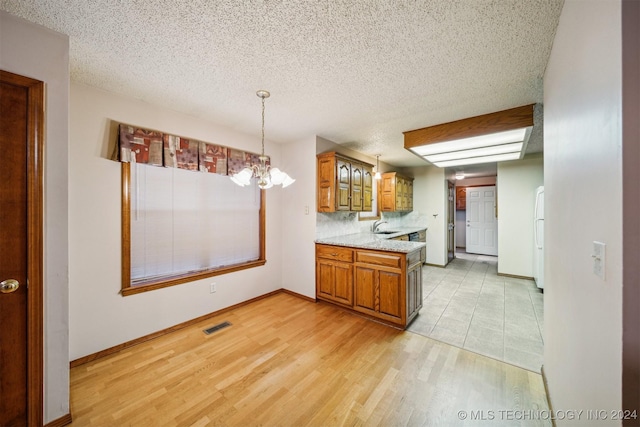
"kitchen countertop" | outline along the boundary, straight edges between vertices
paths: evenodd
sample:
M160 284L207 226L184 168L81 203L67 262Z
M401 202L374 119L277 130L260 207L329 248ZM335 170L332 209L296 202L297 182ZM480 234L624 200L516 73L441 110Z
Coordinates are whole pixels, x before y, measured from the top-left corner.
M409 253L427 246L425 242L421 242L393 240L394 237L426 229L426 227L417 228L401 227L392 227L393 231L398 231L398 233L388 234L375 234L371 232L367 232L352 234L316 239L315 242L321 244L379 250L405 253Z

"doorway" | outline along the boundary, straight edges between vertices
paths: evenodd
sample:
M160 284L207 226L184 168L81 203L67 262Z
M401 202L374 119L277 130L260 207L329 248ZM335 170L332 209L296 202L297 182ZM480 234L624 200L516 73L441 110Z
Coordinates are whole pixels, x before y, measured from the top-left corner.
M473 187L467 188L466 195L466 250L468 253L498 256L497 220L496 209L497 207L496 186L484 186L482 187Z
M3 243L0 247L0 312L8 327L0 328L0 407L0 425L43 425L43 303L42 291L43 251L43 215L42 211L43 177L44 82L0 70L0 146L5 160L0 171L0 179L3 184L0 188L0 233Z
M452 261L455 257L455 249L456 245L455 238L455 185L451 181L447 181L448 185L447 220L447 264Z

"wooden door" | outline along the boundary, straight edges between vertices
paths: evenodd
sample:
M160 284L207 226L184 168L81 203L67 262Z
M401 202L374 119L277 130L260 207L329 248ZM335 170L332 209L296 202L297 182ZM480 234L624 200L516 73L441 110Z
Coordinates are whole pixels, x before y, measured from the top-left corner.
M330 261L322 260L318 260L316 266L317 296L333 300L335 279L335 271L333 267L333 263Z
M363 200L362 211L369 212L373 211L373 176L372 171L370 167L364 166L363 169L363 184L362 188L363 196Z
M337 166L337 202L336 210L341 211L349 211L351 207L350 199L351 195L351 166L349 162L338 158L336 162Z
M336 301L351 306L353 305L353 265L344 263L334 263L334 272L335 282L334 297Z
M351 168L351 211L362 211L364 198L363 193L363 169L361 164L356 163L352 163Z
M0 314L2 321L0 332L0 426L31 426L42 425L42 249L42 160L44 107L44 86L42 82L0 70L0 146L3 161L0 170L0 224Z
M376 289L377 285L376 270L372 268L361 266L355 266L355 281L354 286L355 290L354 303L354 309L363 312L375 315L376 311Z
M381 270L378 271L379 293L379 312L382 314L393 317L395 321L402 320L402 312L405 307L406 301L406 294L402 290L404 283L402 283L402 274L399 272L394 272Z
M497 226L497 222L495 214L496 204L496 193L495 186L488 186L484 187L467 187L466 212L466 251L469 253L489 255L497 256L498 252Z
M317 164L318 174L317 178L318 182L317 199L317 212L335 212L335 193L334 189L335 183L335 157L319 157Z

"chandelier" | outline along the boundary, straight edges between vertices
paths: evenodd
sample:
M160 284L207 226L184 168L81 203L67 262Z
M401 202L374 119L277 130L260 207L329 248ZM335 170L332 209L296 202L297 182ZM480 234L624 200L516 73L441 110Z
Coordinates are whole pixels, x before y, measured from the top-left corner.
M285 188L296 181L286 173L277 168L272 168L267 162L268 158L264 152L264 147L265 99L269 97L270 93L265 90L259 90L255 93L262 100L262 149L258 164L251 165L246 167L239 172L231 176L231 180L235 183L241 186L249 186L253 177L257 178L259 189L269 189L274 185L281 185Z

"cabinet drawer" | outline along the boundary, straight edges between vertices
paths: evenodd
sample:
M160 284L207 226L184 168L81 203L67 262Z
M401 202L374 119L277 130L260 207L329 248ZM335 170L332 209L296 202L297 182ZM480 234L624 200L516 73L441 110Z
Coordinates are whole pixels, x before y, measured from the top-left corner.
M389 267L400 268L402 264L401 261L403 256L399 255L384 254L372 252L360 251L356 251L356 261L358 262L385 266Z
M317 245L316 248L316 256L319 258L331 259L336 260L347 262L353 262L353 250L346 248L333 246Z

